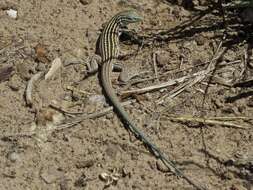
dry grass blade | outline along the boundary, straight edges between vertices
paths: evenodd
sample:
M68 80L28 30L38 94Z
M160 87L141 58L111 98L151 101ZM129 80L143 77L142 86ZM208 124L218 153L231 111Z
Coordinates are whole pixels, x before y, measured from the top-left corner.
M224 121L222 121L222 117L218 117L217 120L215 117L207 118L200 118L193 116L178 116L180 117L172 116L167 116L164 118L169 119L174 121L191 122L196 122L211 125L217 125L227 127L241 129L252 129L252 128L240 125L235 123ZM230 121L235 120L237 121L238 119L238 117L232 118L231 116L229 119ZM224 120L226 120L229 118L225 117Z
M159 81L158 73L157 68L157 54L155 51L152 55L153 60L153 64L155 75L156 80Z
M222 46L222 41L221 41L211 61L206 70L202 70L193 74L190 74L186 76L168 81L160 84L147 87L140 89L130 90L121 92L120 95L124 97L129 96L133 94L141 94L147 92L156 90L164 88L180 83L184 82L189 79L193 78L189 84L191 84L189 86L185 86L184 89L197 83L200 82L205 79L205 77L215 70L215 66L218 59L222 56L225 51L225 48L223 51L219 52L219 51ZM162 99L166 98L168 96L164 96ZM162 102L161 98L158 102ZM181 93L184 90L180 90Z
M34 129L31 131L24 132L15 134L3 134L0 136L1 140L2 138L21 137L31 137L41 132L59 131L62 130L73 127L74 126L78 124L87 119L92 119L100 117L105 115L113 111L113 107L111 106L107 108L106 108L103 110L102 111L90 114L85 114L81 116L71 119L65 122L64 124L56 125L54 127L41 129ZM122 103L122 106L126 106L136 101L133 100L131 101L129 101Z
M189 79L194 77L199 76L201 80L207 73L207 71L205 70L202 71L200 71L193 74L190 74L186 76L171 80L170 80L166 82L151 86L140 89L131 90L125 91L120 92L120 95L125 96L123 97L128 96L132 94L141 94L143 93L152 91L157 90L180 83L184 82Z
M201 81L205 78L205 75L201 75L197 76L195 78L191 79L184 84L181 85L177 87L169 93L158 99L157 103L160 104L164 102L164 99L168 97L171 98L175 97L186 89L189 88L197 83Z

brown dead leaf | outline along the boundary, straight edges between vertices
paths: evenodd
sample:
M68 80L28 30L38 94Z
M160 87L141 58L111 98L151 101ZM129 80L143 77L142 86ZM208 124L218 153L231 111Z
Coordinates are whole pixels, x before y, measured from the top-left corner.
M44 63L49 63L50 61L47 56L48 53L46 49L45 45L43 45L39 43L39 44L36 45L35 49L36 57L36 61L38 61Z
M54 112L50 110L46 109L42 109L38 111L37 116L37 124L44 126L45 126L47 122L52 122L53 120L53 118Z

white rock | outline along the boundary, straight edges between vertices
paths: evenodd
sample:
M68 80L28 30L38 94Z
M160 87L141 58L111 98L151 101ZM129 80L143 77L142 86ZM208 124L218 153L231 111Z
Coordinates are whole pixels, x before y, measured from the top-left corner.
M20 155L16 152L10 152L8 155L8 159L13 162L15 162L19 160L20 159Z
M106 104L106 100L104 96L102 95L93 95L89 97L89 102L93 103Z
M10 16L12 18L16 19L17 17L17 10L12 9L8 9L6 12L8 16Z

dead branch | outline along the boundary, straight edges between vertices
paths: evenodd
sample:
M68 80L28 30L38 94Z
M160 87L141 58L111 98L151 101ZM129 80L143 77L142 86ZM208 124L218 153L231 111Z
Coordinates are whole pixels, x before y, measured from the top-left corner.
M41 78L44 72L39 72L37 73L31 77L32 78L28 81L25 93L25 97L27 105L32 106L33 104L32 96L32 92L34 85L35 82Z

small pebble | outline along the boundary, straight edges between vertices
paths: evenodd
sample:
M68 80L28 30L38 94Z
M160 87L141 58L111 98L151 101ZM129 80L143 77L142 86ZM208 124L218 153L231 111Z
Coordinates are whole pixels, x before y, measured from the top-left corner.
M92 167L95 163L95 161L91 159L89 160L85 160L79 161L76 165L76 166L78 169L83 168L88 168Z
M106 100L104 96L102 95L93 95L91 96L90 96L88 101L92 103L102 104L106 104Z
M93 1L91 0L80 0L80 3L84 5L87 5L91 3Z
M46 71L46 67L44 63L40 62L39 62L36 69L38 71Z
M160 52L156 54L156 58L157 66L159 67L163 67L163 66L168 64L168 59L169 53L167 52Z
M201 46L204 45L205 41L205 39L203 35L198 35L195 39L195 40L197 44L197 45Z
M9 152L7 156L8 158L11 162L15 162L19 160L20 160L20 155L16 152L10 152L10 154Z
M249 107L253 107L253 97L250 97L248 100L247 104Z
M47 169L43 169L41 173L41 177L47 184L51 184L64 177L64 173L63 172L58 170L57 168L53 167L48 167Z
M108 148L107 146L105 153L106 151L107 156L108 156L112 159L114 159L112 160L116 159L119 152L119 149L117 145L116 145L110 144L112 145L108 145Z
M83 174L75 181L74 186L77 187L86 187L87 185L87 178L85 174Z
M16 64L16 66L17 74L24 80L29 80L31 76L32 67L33 66L29 65L29 63L20 63Z
M10 89L14 91L18 91L20 86L16 83L11 80L11 82L10 80L7 84Z
M14 70L12 66L3 66L5 67L1 67L0 70L0 82L4 81L9 80L12 74L13 70Z
M60 185L59 183L60 187L60 190L69 190L70 189L68 184L68 180L64 178L60 181Z

